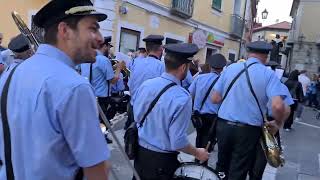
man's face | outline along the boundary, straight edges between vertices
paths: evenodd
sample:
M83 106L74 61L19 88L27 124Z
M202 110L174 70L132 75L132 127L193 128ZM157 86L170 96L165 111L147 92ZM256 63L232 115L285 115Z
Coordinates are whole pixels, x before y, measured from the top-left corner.
M99 30L99 25L96 18L92 16L82 18L78 23L77 28L76 30L71 30L70 37L70 41L69 45L73 50L75 54L74 60L76 64L83 63L88 62L86 63L91 63L95 62L96 54L96 49L98 49L100 44L103 42L103 38Z

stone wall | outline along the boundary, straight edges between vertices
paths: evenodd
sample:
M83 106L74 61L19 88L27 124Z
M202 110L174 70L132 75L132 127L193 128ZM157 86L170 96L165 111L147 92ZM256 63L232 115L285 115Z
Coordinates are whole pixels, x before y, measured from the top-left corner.
M291 71L295 69L302 70L307 70L310 74L310 75L314 73L319 73L320 63L320 48L316 46L316 42L304 42L300 44L298 43L294 44L291 54L291 61L290 65Z

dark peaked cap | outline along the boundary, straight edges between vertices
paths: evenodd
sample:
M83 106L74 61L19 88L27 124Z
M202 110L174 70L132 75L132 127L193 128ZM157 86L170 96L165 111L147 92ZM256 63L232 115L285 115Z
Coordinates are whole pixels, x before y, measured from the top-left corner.
M30 49L30 45L28 41L24 36L25 35L20 34L19 35L15 37L9 42L8 47L11 51L18 53L20 53L26 51Z
M180 43L178 44L171 44L165 45L165 49L167 54L177 57L177 60L181 61L183 63L188 63L192 61L190 58L194 56L199 50L197 46L198 45L187 43Z
M110 36L106 36L108 37L104 37L104 43L106 44L111 42L112 41L112 37Z
M162 45L162 40L163 42L164 38L162 35L150 35L146 37L142 40L145 41L147 43L159 44Z
M272 50L272 45L264 41L254 41L256 42L252 42L247 45L247 48L249 50L247 51L260 53L267 54Z
M227 63L226 58L221 54L215 54L211 56L210 56L207 61L208 63L212 68L221 69L225 67Z
M110 36L106 36L108 37L104 37L104 43L105 45L109 45L109 46L113 47L113 45L109 43L112 41L112 37Z
M97 12L93 6L92 2L89 0L51 0L50 2L40 9L34 17L34 21L35 25L41 28L44 28L49 27L54 24L59 22L64 19L71 16L93 16L97 17L98 21L102 21L106 19L108 15L101 13Z

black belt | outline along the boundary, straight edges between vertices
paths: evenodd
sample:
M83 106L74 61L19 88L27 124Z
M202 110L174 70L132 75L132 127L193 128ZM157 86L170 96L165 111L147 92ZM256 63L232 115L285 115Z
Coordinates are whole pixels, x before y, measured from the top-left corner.
M217 117L217 114L214 114L207 113L203 114L200 114L200 117L206 119L213 119Z
M220 122L222 122L232 126L241 127L251 127L252 129L252 127L256 128L260 128L261 127L250 125L245 123L239 122L234 122L220 118L219 117Z
M141 152L143 154L147 154L155 158L162 159L168 159L166 160L176 159L179 154L179 152L175 151L169 151L165 153L163 152L155 152L157 151L150 150L139 145L139 152Z

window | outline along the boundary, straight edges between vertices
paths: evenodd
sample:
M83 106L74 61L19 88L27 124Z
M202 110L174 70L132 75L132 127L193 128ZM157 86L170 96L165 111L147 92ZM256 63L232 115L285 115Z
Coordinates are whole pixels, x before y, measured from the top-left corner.
M127 52L136 51L138 49L139 45L140 36L140 32L124 28L121 28L120 39L119 47L119 51L125 54L129 53Z
M218 11L223 11L221 10L222 6L222 0L213 0L212 3L212 8Z
M235 62L236 55L233 53L229 53L228 58L229 61L234 62Z

